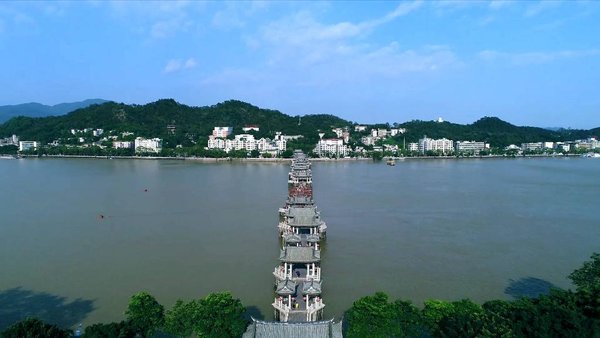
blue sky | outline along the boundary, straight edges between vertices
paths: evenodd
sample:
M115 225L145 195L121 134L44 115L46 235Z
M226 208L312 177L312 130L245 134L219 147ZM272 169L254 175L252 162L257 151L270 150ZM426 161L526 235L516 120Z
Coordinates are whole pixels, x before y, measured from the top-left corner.
M400 122L415 119L430 120L440 117L452 122L471 123L483 116L497 116L514 124L553 127L591 128L600 126L600 1L493 1L447 1L437 2L339 2L131 2L76 1L70 2L0 2L0 106L34 101L49 104L95 98L142 104L162 98L172 98L189 105L210 105L229 99L237 99L290 114L328 113L361 123Z

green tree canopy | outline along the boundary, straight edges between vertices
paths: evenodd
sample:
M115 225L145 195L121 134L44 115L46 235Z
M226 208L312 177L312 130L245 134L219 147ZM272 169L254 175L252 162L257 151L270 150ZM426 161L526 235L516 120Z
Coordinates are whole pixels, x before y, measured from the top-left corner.
M146 292L139 292L131 297L126 313L128 321L136 331L138 333L145 337L154 334L162 325L164 321L164 307L156 301L156 300L153 296Z
M199 306L198 315L199 315L194 328L194 332L200 337L215 338L236 337L240 337L246 329L247 323L243 316L245 309L240 300L232 297L231 293L227 292L211 293L198 301Z
M590 291L596 288L600 288L600 253L593 253L590 260L585 262L581 268L577 269L570 274L569 277L578 290L585 291Z
M27 318L12 325L0 333L0 336L6 338L26 338L30 337L49 338L63 338L71 337L73 333L71 330L62 329L55 325L48 324L36 318Z

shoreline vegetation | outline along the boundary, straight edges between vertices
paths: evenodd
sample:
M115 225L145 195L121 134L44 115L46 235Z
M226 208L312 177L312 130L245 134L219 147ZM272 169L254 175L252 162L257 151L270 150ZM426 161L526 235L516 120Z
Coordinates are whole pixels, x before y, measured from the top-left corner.
M221 163L225 162L242 163L286 163L291 161L291 158L239 158L225 157L221 158L207 157L192 157L148 156L117 156L95 155L50 155L46 154L40 155L34 155L22 154L12 158L20 158L24 159L33 158L75 159L98 159L121 160L125 159L132 160L159 160L192 161L202 163ZM409 160L437 160L441 159L450 160L496 159L538 158L566 158L573 157L578 158L582 156L581 154L526 154L522 155L496 155L474 156L412 156L406 157L388 156L384 157L380 160L368 157L330 158L310 158L314 162L343 162L366 161L384 161L390 159L400 161ZM0 156L16 156L13 154L0 154Z
M344 337L351 338L373 337L377 338L392 337L597 337L600 332L600 253L593 253L590 258L568 276L575 287L575 291L553 288L535 296L516 297L512 300L491 300L478 304L469 299L451 301L432 299L425 301L421 308L404 299L391 300L383 291L355 300L342 318ZM8 327L0 327L0 336L6 338L35 337L69 337L73 336L94 337L188 337L193 334L198 337L243 337L249 323L251 307L246 307L229 292L212 293L200 299L179 300L168 310L150 294L142 291L131 297L123 321L111 323L79 324L76 332L52 323L44 322L45 318L21 317L18 322L7 323Z

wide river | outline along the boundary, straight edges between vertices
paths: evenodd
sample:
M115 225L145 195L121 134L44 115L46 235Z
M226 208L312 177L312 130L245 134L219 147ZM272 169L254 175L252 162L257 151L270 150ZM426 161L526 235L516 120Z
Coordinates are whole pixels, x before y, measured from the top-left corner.
M256 316L272 320L273 270L278 261L277 214L287 195L288 163L230 163L206 164L184 161L64 159L0 160L0 328L25 315L35 315L68 326L122 320L130 295L146 289L168 308L178 299L200 298L213 291L230 290ZM546 290L551 285L569 289L568 274L600 248L600 160L575 158L539 158L533 159L403 160L394 167L368 161L313 163L314 198L328 227L328 236L322 255L325 316L339 319L357 298L381 290L396 298L409 299L419 306L428 298L455 300L467 297L479 302L491 299L509 299Z

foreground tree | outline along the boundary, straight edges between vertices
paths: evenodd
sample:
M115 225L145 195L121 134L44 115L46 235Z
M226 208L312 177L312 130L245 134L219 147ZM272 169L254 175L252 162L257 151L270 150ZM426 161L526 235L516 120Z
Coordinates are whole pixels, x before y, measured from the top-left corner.
M28 318L12 325L0 333L0 337L9 338L38 337L41 338L63 338L71 337L73 333L71 330L62 329L55 325L48 324L36 318Z
M124 338L132 338L136 336L136 332L127 321L117 322L106 324L100 323L96 324L86 327L84 332L83 337L88 338L103 338L107 337Z
M591 291L600 288L600 253L593 253L590 261L586 261L581 268L574 270L569 276L578 291Z
M228 292L212 293L198 301L198 315L194 330L197 336L211 338L240 337L246 329L247 323L243 316L245 309L240 300L232 297L231 293Z
M178 299L174 306L166 312L164 327L165 332L175 336L186 337L190 336L193 333L196 323L200 321L200 307L197 301L193 300L187 303Z
M164 321L164 307L156 301L156 300L153 296L146 292L139 292L131 297L126 313L127 319L131 326L136 332L144 337L152 335L161 327Z
M392 303L388 303L388 296L382 292L378 292L371 296L367 296L355 301L351 309L346 312L346 316L348 327L346 334L347 337L411 337L423 335L424 330L424 323L420 311L413 305L410 302L398 300Z

